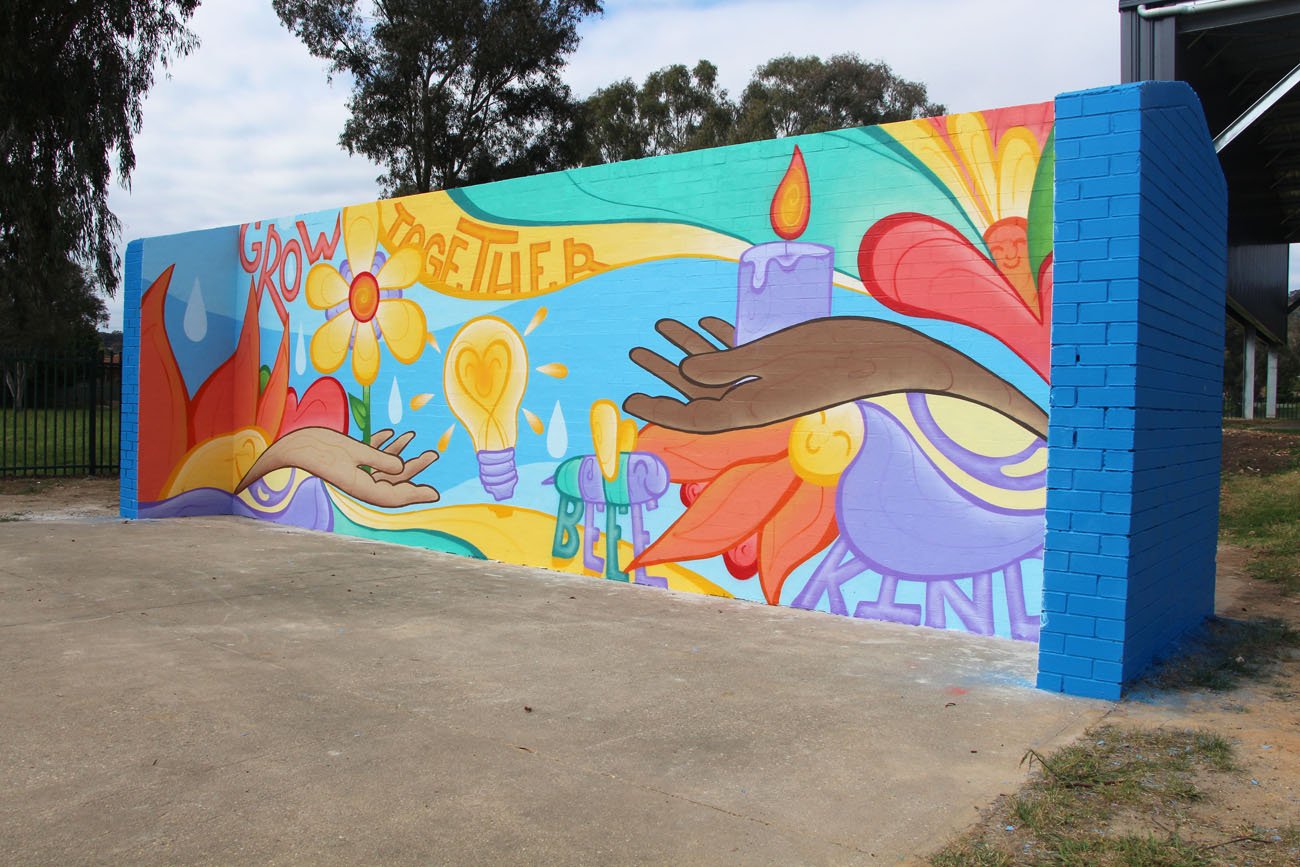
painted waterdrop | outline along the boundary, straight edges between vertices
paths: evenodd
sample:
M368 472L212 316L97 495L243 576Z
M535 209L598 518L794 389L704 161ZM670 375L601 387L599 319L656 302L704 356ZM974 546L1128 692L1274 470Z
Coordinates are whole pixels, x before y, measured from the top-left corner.
M303 327L299 322L295 355L295 370L298 375L305 374L307 366L307 357Z
M206 335L208 324L208 317L199 279L196 277L187 302L183 322L183 331L189 340L196 343L202 341Z
M559 401L557 401L550 418L546 439L547 450L550 457L557 460L563 457L567 451L568 443L567 425Z
M392 382L388 403L388 415L391 423L394 425L400 424L403 414L403 404L396 376Z

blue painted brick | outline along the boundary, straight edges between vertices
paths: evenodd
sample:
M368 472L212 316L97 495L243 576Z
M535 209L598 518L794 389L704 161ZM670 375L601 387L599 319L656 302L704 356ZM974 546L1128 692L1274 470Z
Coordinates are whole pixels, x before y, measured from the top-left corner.
M1044 672L1040 670L1037 676L1036 683L1037 688L1045 691L1054 692L1060 692L1064 691L1063 684L1063 679L1061 675L1052 673Z
M1094 625L1096 638L1118 641L1123 641L1126 633L1125 625L1125 621L1098 617Z
M1072 675L1087 677L1092 674L1092 659L1087 657L1078 657L1065 654L1059 654L1040 650L1039 657L1039 667L1040 671L1065 675Z
M1083 678L1063 676L1062 691L1079 696L1115 701L1121 697L1122 690L1119 683L1106 682Z
M1095 636L1094 618L1082 616L1065 614L1051 614L1046 620L1046 625L1050 626L1051 631L1062 635L1090 637Z
M1092 679L1109 683L1120 684L1123 680L1123 667L1120 663L1102 660L1093 660Z
M1126 615L1126 603L1125 599L1119 599L1080 595L1075 594L1068 597L1067 613L1091 616L1099 618L1110 618L1121 621Z

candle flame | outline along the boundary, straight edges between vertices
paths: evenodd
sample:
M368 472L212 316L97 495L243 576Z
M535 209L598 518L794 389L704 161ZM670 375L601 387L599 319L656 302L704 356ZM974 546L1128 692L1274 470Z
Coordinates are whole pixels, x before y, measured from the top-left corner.
M770 209L771 224L778 235L787 241L793 240L801 235L809 222L811 199L809 176L801 150L796 145L790 164L773 197Z

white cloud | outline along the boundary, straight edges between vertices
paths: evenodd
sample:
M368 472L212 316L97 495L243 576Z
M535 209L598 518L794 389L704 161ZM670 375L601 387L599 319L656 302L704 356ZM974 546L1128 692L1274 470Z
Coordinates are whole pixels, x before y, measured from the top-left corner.
M1118 17L1114 0L1063 3L1025 0L973 3L968 0L844 0L840 2L795 2L791 0L610 0L605 17L587 23L566 77L579 96L622 76L637 79L666 64L708 58L718 65L724 86L738 94L757 65L783 53L826 55L848 51L888 62L898 74L929 84L931 97L957 112L1048 99L1059 92L1114 82L1118 71ZM329 207L374 198L379 169L361 157L349 157L336 143L346 116L347 83L326 84L325 67L280 25L267 0L207 0L193 19L202 47L175 65L170 79L159 79L147 100L131 193L115 189L109 203L122 221L125 240ZM111 302L113 327L121 327L121 297Z

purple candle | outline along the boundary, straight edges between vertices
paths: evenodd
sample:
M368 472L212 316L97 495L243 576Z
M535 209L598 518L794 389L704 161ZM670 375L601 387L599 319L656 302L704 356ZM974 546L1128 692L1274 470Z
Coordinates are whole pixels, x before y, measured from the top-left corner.
M740 257L737 295L736 340L739 345L802 322L831 315L834 248L812 243L783 241L760 244L746 250Z

